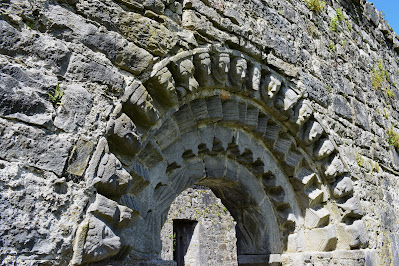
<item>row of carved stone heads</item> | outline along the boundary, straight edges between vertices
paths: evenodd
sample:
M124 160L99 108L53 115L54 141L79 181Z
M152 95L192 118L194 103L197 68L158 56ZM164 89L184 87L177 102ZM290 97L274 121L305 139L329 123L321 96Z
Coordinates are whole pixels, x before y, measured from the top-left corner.
M277 99L274 103L276 109L287 111L300 97L297 90L288 87L283 77L279 75L268 67L239 52L217 46L208 46L183 52L154 64L152 71L143 83L136 81L126 88L125 93L121 99L123 106L123 110L137 125L150 126L156 123L162 115L169 107L177 105L181 101L185 99L187 95L197 94L204 90L213 88L224 89L231 92L239 92L254 99L267 102L275 96L281 88L284 95L284 99Z
M88 182L97 189L97 196L88 210L86 220L80 225L75 242L75 265L85 261L96 261L121 251L121 243L117 235L133 218L134 211L117 203L122 195L129 192L134 178L141 182L147 182L148 178L127 172L119 162L127 154L129 158L122 163L127 163L137 155L151 152L143 146L147 138L153 138L156 130L162 126L166 113L172 109L176 111L176 106L184 104L196 99L219 95L219 100L223 100L222 89L228 92L226 98L230 99L229 93L236 94L243 99L247 98L264 107L279 123L283 123L292 136L296 136L304 149L317 164L329 184L333 182L333 196L348 200L339 207L344 210L343 217L351 217L351 219L360 219L362 215L359 202L353 195L353 185L350 177L342 177L347 171L333 141L329 136L321 121L313 113L310 101L303 98L304 94L291 86L283 77L267 67L238 52L215 46L209 46L191 51L179 53L156 64L147 80L143 83L136 80L128 87L114 111L107 128L107 140L101 139L86 174ZM364 231L364 224L358 220L346 229L354 231L352 247L361 247L367 241L359 237ZM97 239L99 232L107 232L113 244L108 244ZM138 132L138 127L146 128L146 132ZM104 249L111 248L109 251L99 252ZM318 214L321 218L325 214Z

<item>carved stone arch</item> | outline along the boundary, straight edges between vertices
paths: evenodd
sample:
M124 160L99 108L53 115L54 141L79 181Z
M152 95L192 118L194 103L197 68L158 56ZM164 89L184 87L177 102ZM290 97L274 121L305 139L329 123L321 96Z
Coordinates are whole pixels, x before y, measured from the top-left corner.
M216 45L209 45L189 51L181 52L154 65L146 79L131 83L114 111L107 129L107 137L100 140L86 175L86 180L96 188L96 195L88 209L85 221L80 225L75 241L73 262L77 264L99 260L115 255L122 257L133 248L133 258L150 260L157 257L160 250L159 232L165 213L175 197L186 188L196 183L207 185L232 209L239 205L235 196L224 196L230 191L225 188L232 184L231 194L240 193L251 202L246 213L238 211L233 214L239 223L239 229L248 232L241 245L246 254L291 253L306 251L331 251L337 249L353 249L365 247L367 243L359 201L353 195L352 180L340 155L336 144L313 109L305 93L297 89L293 83L266 65L240 52ZM98 236L105 230L110 238L121 238L119 246L108 246L105 239L99 250L92 250L88 236ZM256 225L250 231L243 221L239 221L247 214ZM117 165L117 172L107 173L107 164ZM196 162L199 168L185 175L184 169L191 169ZM250 177L246 183L240 173L240 169ZM265 209L272 209L272 217L265 217ZM273 240L279 247L266 247ZM263 199L253 197L253 192ZM230 179L235 175L237 180Z

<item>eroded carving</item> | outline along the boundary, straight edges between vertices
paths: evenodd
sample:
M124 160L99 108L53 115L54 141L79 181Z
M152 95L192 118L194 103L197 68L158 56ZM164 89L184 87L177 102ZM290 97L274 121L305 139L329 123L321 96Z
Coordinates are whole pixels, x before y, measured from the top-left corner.
M340 198L344 197L353 193L353 183L350 177L345 177L338 181L334 188L333 193L335 197Z
M119 237L115 234L111 228L107 226L104 222L92 216L90 216L83 221L79 226L75 240L74 249L74 255L72 261L71 260L72 265L79 265L85 263L97 262L111 256L115 255L120 251L121 247L121 242Z
M132 178L128 172L123 168L119 160L112 154L105 154L102 159L98 167L97 173L95 179L93 180L93 184L97 191L102 194L111 197L119 197L123 194L127 193L131 182Z
M349 199L343 204L338 204L338 205L343 211L343 217L360 218L362 215L363 217L363 211L361 205L360 200L354 197L353 197Z
M364 225L363 221L359 220L353 222L353 224L346 226L345 230L349 233L351 237L350 239L349 246L352 248L363 248L367 246L368 242L368 237L367 230Z
M300 96L293 90L287 87L283 87L276 98L274 105L278 110L285 111L291 110L293 106L298 100ZM293 111L290 112L293 114Z
M279 91L281 87L282 83L280 79L275 75L274 74L270 74L263 77L261 83L261 94L264 100L267 101L273 98Z
M325 174L329 182L334 182L336 177L341 174L345 172L345 169L341 159L340 160L339 156L335 156L331 163L324 166L325 170Z
M194 55L195 75L196 80L198 81L201 87L212 87L215 85L212 76L211 60L210 55L209 53L202 53Z
M255 91L259 91L261 84L261 80L262 76L261 71L261 66L258 64L252 64L249 68L248 73L247 84L247 88Z
M321 125L316 121L312 120L313 121L309 121L307 126L304 132L304 136L303 139L306 145L309 145L317 141L322 135L324 131Z
M108 140L116 151L121 154L129 155L131 156L135 154L140 150L141 146L140 137L134 132L137 132L135 124L132 121L126 114L122 113L116 120L111 120L107 126L107 130L110 135L108 138Z
M311 116L313 112L311 105L309 100L301 100L296 106L295 111L295 115L293 118L296 124L301 127L302 125L308 121Z
M171 62L171 68L173 72L173 76L176 83L176 89L180 98L184 97L187 93L191 93L197 90L199 83L195 80L194 75L194 65L191 56L187 58L181 58Z
M230 67L230 55L226 53L218 53L213 55L212 60L212 75L215 81L216 85L225 87L224 86L228 85L228 75Z
M123 110L131 119L140 124L148 126L152 125L159 119L158 114L154 107L152 97L148 93L145 87L138 81L134 81L125 91L124 95L122 96L121 100L123 104Z
M333 153L335 149L334 145L333 144L329 139L325 138L319 141L316 146L313 153L314 157L316 160L320 160L327 157Z
M244 58L240 57L233 57L231 61L231 66L229 74L232 88L235 90L239 91L242 89L242 85L246 77L247 66L247 62Z
M168 106L173 106L178 103L178 99L177 94L175 88L175 82L171 73L168 69L165 67L160 70L150 79L146 85L147 89L154 99L155 99L162 104Z

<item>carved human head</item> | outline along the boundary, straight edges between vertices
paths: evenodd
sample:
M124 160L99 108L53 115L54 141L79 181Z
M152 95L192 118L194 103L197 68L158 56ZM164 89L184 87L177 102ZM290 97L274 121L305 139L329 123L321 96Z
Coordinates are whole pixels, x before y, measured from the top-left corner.
M227 80L228 74L230 67L230 58L229 54L225 53L218 53L213 56L212 61L212 74L216 82L220 85L225 85Z
M232 59L230 73L230 78L233 85L236 85L241 86L246 76L247 65L247 61L243 58L239 57L235 57Z

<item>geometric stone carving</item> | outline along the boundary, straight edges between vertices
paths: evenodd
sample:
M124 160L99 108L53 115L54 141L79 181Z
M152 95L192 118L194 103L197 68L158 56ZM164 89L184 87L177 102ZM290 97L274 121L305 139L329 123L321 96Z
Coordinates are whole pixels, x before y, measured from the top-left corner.
M306 248L310 251L330 251L335 249L337 242L337 235L335 225L333 225L323 228L316 228L309 231L305 231L305 235L307 240L308 248Z
M333 191L333 195L338 198L340 198L344 197L353 193L353 183L350 177L345 177L338 181Z
M278 78L278 77L273 74L269 74L264 77L263 78L261 82L261 94L263 98L264 101L266 102L274 97L279 91L281 86L281 82Z
M322 202L324 194L322 190L318 189L313 189L315 190L308 189L310 190L305 190L305 192L307 195L309 199L309 206L312 207Z
M313 153L314 157L316 160L320 160L329 156L335 149L335 148L333 144L328 138L324 138L319 141L316 146Z
M330 213L327 209L323 208L318 210L314 210L310 208L307 208L306 211L305 220L305 224L306 228L310 229L315 228L326 225L328 224Z

